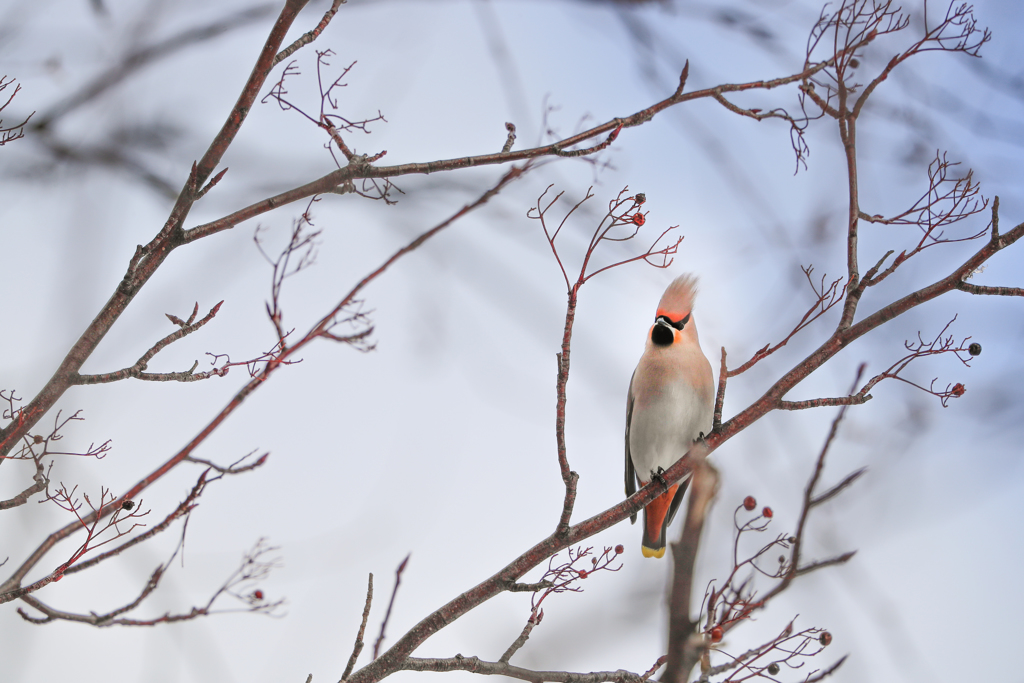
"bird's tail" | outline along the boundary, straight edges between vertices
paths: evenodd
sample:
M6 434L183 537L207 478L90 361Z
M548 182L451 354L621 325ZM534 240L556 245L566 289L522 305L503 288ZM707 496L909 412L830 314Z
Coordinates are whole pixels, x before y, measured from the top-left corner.
M642 552L644 557L651 557L660 558L664 556L666 544L666 530L671 519L669 515L670 509L674 507L672 503L679 487L678 485L673 485L663 494L647 505L644 509L644 527L642 543Z
M682 483L672 486L663 494L650 503L644 510L644 529L641 549L644 557L662 558L665 554L667 529L671 523L680 505L690 479L686 479Z

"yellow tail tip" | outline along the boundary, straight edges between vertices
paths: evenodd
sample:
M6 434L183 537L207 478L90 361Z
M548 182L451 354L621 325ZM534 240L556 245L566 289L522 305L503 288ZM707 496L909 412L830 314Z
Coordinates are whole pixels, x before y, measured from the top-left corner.
M646 558L660 558L664 556L665 552L665 546L658 549L653 549L643 546L641 548L643 556Z

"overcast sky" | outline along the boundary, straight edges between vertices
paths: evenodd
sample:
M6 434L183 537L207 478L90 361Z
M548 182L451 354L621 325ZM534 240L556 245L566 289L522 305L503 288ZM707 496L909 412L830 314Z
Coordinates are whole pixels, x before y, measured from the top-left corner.
M378 591L368 630L376 637L398 562L411 553L388 629L387 645L433 610L490 575L555 528L563 494L554 447L555 357L562 331L566 293L539 226L525 214L549 184L574 203L592 186L594 197L565 229L562 254L577 265L596 220L622 188L646 193L650 235L674 224L685 238L668 272L636 264L604 273L583 288L574 339L567 428L568 459L581 478L574 522L620 502L625 391L663 287L682 271L702 278L695 318L716 376L722 346L732 367L785 336L812 301L800 265L835 279L845 273L845 168L836 130L827 119L811 124L809 168L798 173L786 125L739 118L711 100L675 107L621 136L594 164L569 159L543 166L407 258L365 290L377 348L368 354L325 342L309 346L302 363L279 371L200 450L198 456L226 464L254 449L272 454L264 468L211 486L190 519L185 552L137 616L150 617L203 604L261 536L278 548L282 566L258 586L271 599L287 599L279 619L238 613L145 629L26 624L9 604L0 611L3 680L194 682L338 680L350 653L371 571ZM1022 301L952 293L858 340L786 398L841 395L861 362L877 373L902 356L906 339L932 338L956 316L948 333L984 346L969 368L948 356L922 360L907 371L917 384L964 383L966 394L948 405L904 383L882 382L868 404L850 410L827 464L826 484L866 465L869 474L812 518L809 553L819 558L857 549L850 564L807 577L723 644L734 655L776 634L798 613L797 627L828 627L835 640L819 658L778 678L790 682L849 653L834 681L1023 680L1014 659L1024 598L1019 590L1022 409ZM38 132L3 148L0 158L0 261L5 277L0 388L31 398L121 280L131 254L165 222L172 198L225 119L273 22L273 11L236 17L244 3L36 1L0 3L0 72L17 78L23 89L3 117L50 112L131 51L232 15L243 26L140 69L105 95L60 117L50 138L82 151L123 144L135 169L56 161ZM319 105L313 48L334 50L326 75L356 62L340 95L341 112L351 120L385 116L348 140L360 154L387 150L387 164L498 152L513 121L520 148L646 107L672 93L685 59L690 61L689 89L796 73L819 8L814 2L653 3L637 7L597 2L412 2L351 0L315 44L297 53L288 94L313 112ZM893 213L911 205L926 188L926 167L939 149L972 170L985 197L1000 196L1004 230L1024 220L1023 8L995 0L976 3L976 18L994 32L981 60L934 52L913 60L880 87L859 128L862 204L868 213ZM149 369L168 372L208 366L210 352L252 358L275 342L265 311L271 272L251 240L258 223L270 248L279 247L306 203L291 205L173 253L86 364L85 373L126 368L172 327L165 317L225 303L214 323L161 353ZM544 621L512 663L535 669L645 671L665 649L664 591L671 563L640 557L640 528L621 524L591 539L595 548L625 544L621 572L595 575L582 593L551 596ZM240 367L226 377L188 384L127 382L71 389L57 406L85 417L64 431L68 451L113 439L105 460L59 459L51 476L96 497L101 486L122 492L190 440L247 379ZM330 194L311 209L320 240L316 265L286 282L284 324L302 333L395 249L477 197L504 172L489 168L398 179L398 205ZM776 510L769 535L794 529L801 493L834 412L771 413L712 456L723 477L699 568L698 586L728 573L733 509L749 494ZM189 216L190 227L322 175L335 167L320 129L272 103L255 106L223 164L231 171ZM37 597L60 610L103 612L130 601L179 540L180 527L102 567L48 586ZM528 595L505 593L425 642L416 656L497 658L518 635L530 611ZM724 417L740 411L832 332L835 310L752 371L730 381ZM976 242L930 249L864 298L858 318L948 273L981 245ZM0 516L1 555L14 567L68 514L34 502ZM200 469L174 472L143 497L157 520L187 495ZM862 264L916 242L914 228L864 227ZM1017 247L995 257L975 284L1023 286L1024 258ZM864 81L922 30L917 2L910 29L863 56ZM748 107L797 106L795 88L738 97ZM0 485L4 499L25 488L32 468L8 462ZM328 4L321 0L299 16L289 40L314 26ZM66 561L76 541L55 548L31 579ZM630 245L611 245L606 260L629 253ZM985 213L961 230L984 228Z

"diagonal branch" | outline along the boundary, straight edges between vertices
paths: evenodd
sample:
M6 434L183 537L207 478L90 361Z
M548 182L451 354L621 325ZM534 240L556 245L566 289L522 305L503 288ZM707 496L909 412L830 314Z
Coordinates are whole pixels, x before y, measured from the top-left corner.
M390 618L400 584L402 575L412 554L406 556L397 568L394 587L383 619L381 625L380 633L374 645L373 658L376 659L379 653L382 644L385 638L385 631Z
M374 166L361 159L354 158L349 164L314 181L263 200L214 221L200 225L186 231L182 236L182 243L189 243L235 226L242 222L284 205L315 195L333 192L339 188L349 186L353 181L368 178L387 178L415 174L426 174L487 165L501 164L550 156L565 156L571 152L570 148L598 137L609 135L618 130L643 125L659 113L679 103L714 97L723 93L775 88L804 80L834 62L834 58L810 65L799 73L775 79L721 85L684 94L685 74L677 91L667 98L628 116L615 118L577 134L550 144L529 149L391 166ZM599 143L589 151L598 151L604 147Z
M33 592L52 582L55 576L49 575L27 586L20 585L24 578L56 544L77 532L84 525L93 523L102 515L110 515L125 500L131 500L182 462L187 461L195 450L231 415L240 407L247 397L263 385L276 369L289 362L290 357L319 337L329 338L330 328L337 314L351 303L360 291L399 259L417 248L457 220L483 205L509 183L521 176L528 168L513 167L490 189L474 202L465 206L443 222L427 231L399 250L374 271L365 277L325 316L297 343L266 361L262 370L254 372L253 376L191 441L156 469L99 512L94 512L50 534L0 586L0 605ZM10 426L26 431L31 427L22 427L29 420L20 418L27 413L31 405L19 411L19 419ZM13 440L17 432L4 438Z
M296 16L308 0L287 0L235 105L221 129L185 184L165 225L149 244L139 249L131 261L129 270L109 300L71 348L52 377L21 413L26 418L0 431L0 456L4 455L57 401L72 384L75 376L142 287L152 276L174 248L180 245L178 233L194 201L194 196L205 183L234 139L253 104L271 68L271 63Z

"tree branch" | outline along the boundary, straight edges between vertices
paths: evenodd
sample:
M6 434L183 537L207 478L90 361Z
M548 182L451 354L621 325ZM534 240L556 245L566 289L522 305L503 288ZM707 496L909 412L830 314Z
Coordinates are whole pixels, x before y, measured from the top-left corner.
M466 657L457 654L454 658L443 659L407 658L400 668L404 670L441 672L464 671L485 675L499 675L535 683L639 683L642 679L640 675L625 670L584 673L557 671L536 671L522 668L503 662L488 662L475 657Z

